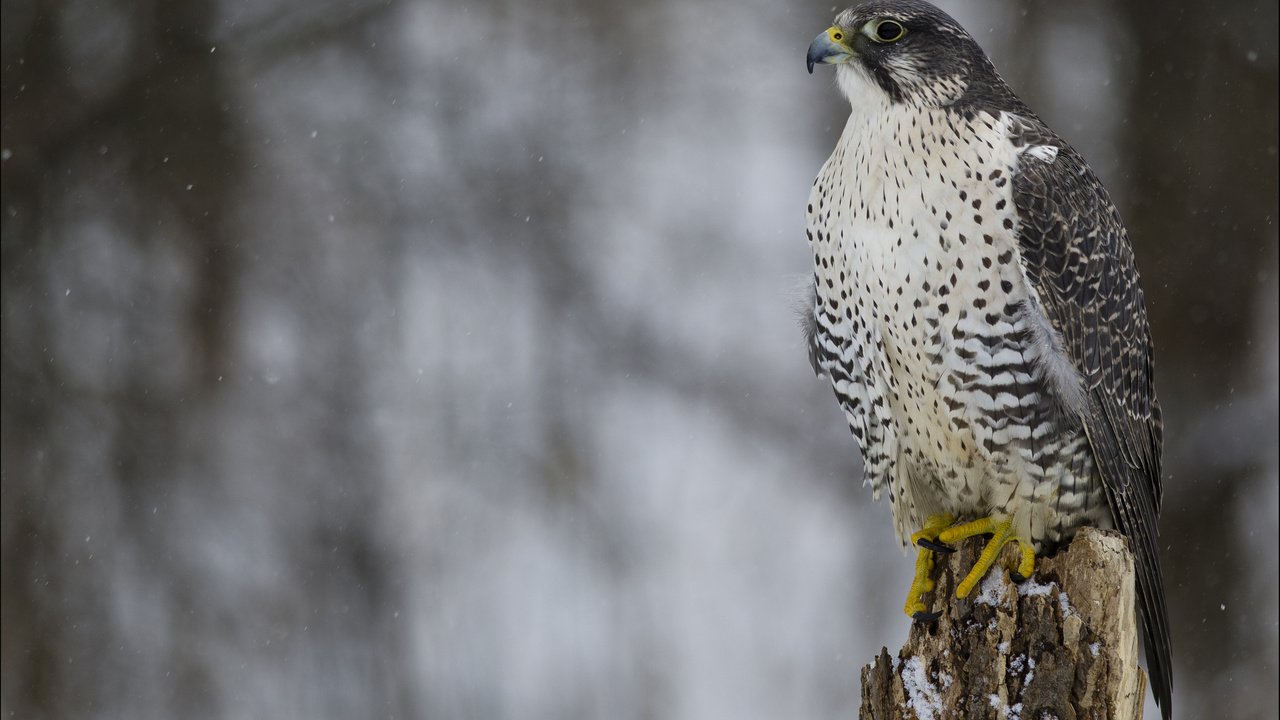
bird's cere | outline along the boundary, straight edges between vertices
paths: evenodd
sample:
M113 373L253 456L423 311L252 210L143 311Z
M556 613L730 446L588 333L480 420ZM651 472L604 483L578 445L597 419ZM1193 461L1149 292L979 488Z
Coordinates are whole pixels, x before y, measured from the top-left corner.
M810 45L806 58L809 73L812 74L814 66L818 64L837 64L847 62L851 59L853 52L849 46L844 42L846 37L845 32L839 28L833 26L817 36Z

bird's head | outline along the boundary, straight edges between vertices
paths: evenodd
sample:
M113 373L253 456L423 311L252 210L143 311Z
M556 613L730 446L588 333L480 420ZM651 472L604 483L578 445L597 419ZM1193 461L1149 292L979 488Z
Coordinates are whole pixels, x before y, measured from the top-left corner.
M1003 87L1003 83L977 43L955 20L934 6L921 0L872 0L839 13L832 26L817 36L809 47L807 61L810 74L818 63L835 65L839 85L852 104L896 103L922 107L939 107L953 104L974 88Z

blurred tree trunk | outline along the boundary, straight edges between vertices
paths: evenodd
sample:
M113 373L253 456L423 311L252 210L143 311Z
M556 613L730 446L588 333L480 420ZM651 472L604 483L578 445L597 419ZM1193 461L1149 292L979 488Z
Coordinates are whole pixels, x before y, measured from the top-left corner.
M196 428L203 418L189 409L202 395L213 394L226 367L236 267L231 211L243 168L238 127L231 121L232 93L218 54L210 52L216 7L208 0L130 4L111 19L122 22L120 70L86 86L89 71L67 55L93 21L73 18L76 9L60 3L23 7L26 31L4 47L3 80L6 161L3 166L4 381L6 422L4 472L4 667L7 709L28 716L82 716L101 700L93 665L75 662L78 650L102 663L124 650L109 601L81 601L109 596L112 577L97 570L125 563L133 549L166 546L153 516L183 466L206 466L212 449ZM104 316L118 321L127 339L95 362L120 369L89 383L68 368L82 361L57 353L60 325L70 322L44 286L90 217L114 231L101 245L112 261L75 293L93 297ZM182 334L165 333L163 282L150 282L164 274L166 258L179 258L190 282ZM90 480L74 470L83 448L66 424L92 416L106 461ZM200 696L209 693L209 677L195 653L172 658L174 685ZM81 506L95 506L94 527L119 528L120 537L95 553L84 547L90 535L67 519ZM70 189L87 178L111 190L109 205ZM126 256L148 269L136 275L112 276ZM153 556L146 568L166 578L184 577ZM178 580L169 582L173 594L199 593ZM101 327L85 327L82 334L105 333Z
M1269 610L1238 605L1223 613L1224 599L1247 595L1247 564L1223 559L1251 557L1255 549L1241 545L1241 498L1254 494L1275 427L1239 413L1244 403L1231 404L1255 385L1259 301L1274 274L1277 122L1274 3L1232 2L1213 4L1132 0L1112 6L1132 40L1121 52L1131 80L1122 133L1123 165L1129 172L1124 213L1142 273L1156 346L1157 387L1166 413L1165 467L1178 475L1166 479L1161 524L1174 646L1176 688L1213 688L1221 681L1223 667L1240 667L1251 676L1236 675L1229 703L1240 703L1238 713L1257 702L1253 689L1274 685L1274 665L1240 664L1239 659L1271 652L1262 634L1245 629L1270 625ZM1225 711L1210 693L1187 693L1186 700L1205 704L1180 707L1188 718Z
M1173 6L1153 0L1136 0L1115 5L1134 37L1132 81L1124 127L1125 166L1131 172L1126 220L1149 287L1200 288L1200 292L1182 293L1148 292L1163 370L1182 373L1193 357L1218 371L1191 386L1214 396L1247 370L1254 304L1274 227L1270 212L1277 194L1276 153L1277 102L1275 66L1244 47L1247 41L1236 36L1247 18L1248 3Z

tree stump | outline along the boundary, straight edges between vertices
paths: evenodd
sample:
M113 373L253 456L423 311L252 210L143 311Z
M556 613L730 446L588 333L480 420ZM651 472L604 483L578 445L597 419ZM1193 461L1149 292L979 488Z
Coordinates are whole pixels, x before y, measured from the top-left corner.
M930 609L942 613L935 623L914 622L908 640L895 659L885 650L862 670L862 720L940 720L958 718L977 720L1086 720L1141 720L1146 679L1138 665L1134 564L1125 539L1116 533L1085 528L1053 558L1038 558L1035 575L1020 585L1011 582L1005 569L1017 563L1012 544L1001 561L1002 568L994 568L966 600L955 599L954 588L978 558L984 539L972 538L936 564L936 589L925 597Z

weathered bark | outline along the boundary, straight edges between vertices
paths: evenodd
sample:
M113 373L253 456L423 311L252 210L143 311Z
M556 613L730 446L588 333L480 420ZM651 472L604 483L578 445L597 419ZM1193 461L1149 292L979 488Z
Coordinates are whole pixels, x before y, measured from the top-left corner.
M934 624L914 623L908 640L895 659L885 650L863 670L861 718L865 720L1020 719L1058 718L1062 720L1139 720L1142 714L1146 679L1139 667L1133 559L1123 538L1115 533L1086 528L1056 557L1038 559L1035 577L1017 586L1002 569L994 569L966 600L956 600L953 589L973 564L982 546L982 539L969 540L935 567L936 588L925 601L942 615ZM1002 565L1012 567L1014 552L1008 547Z

